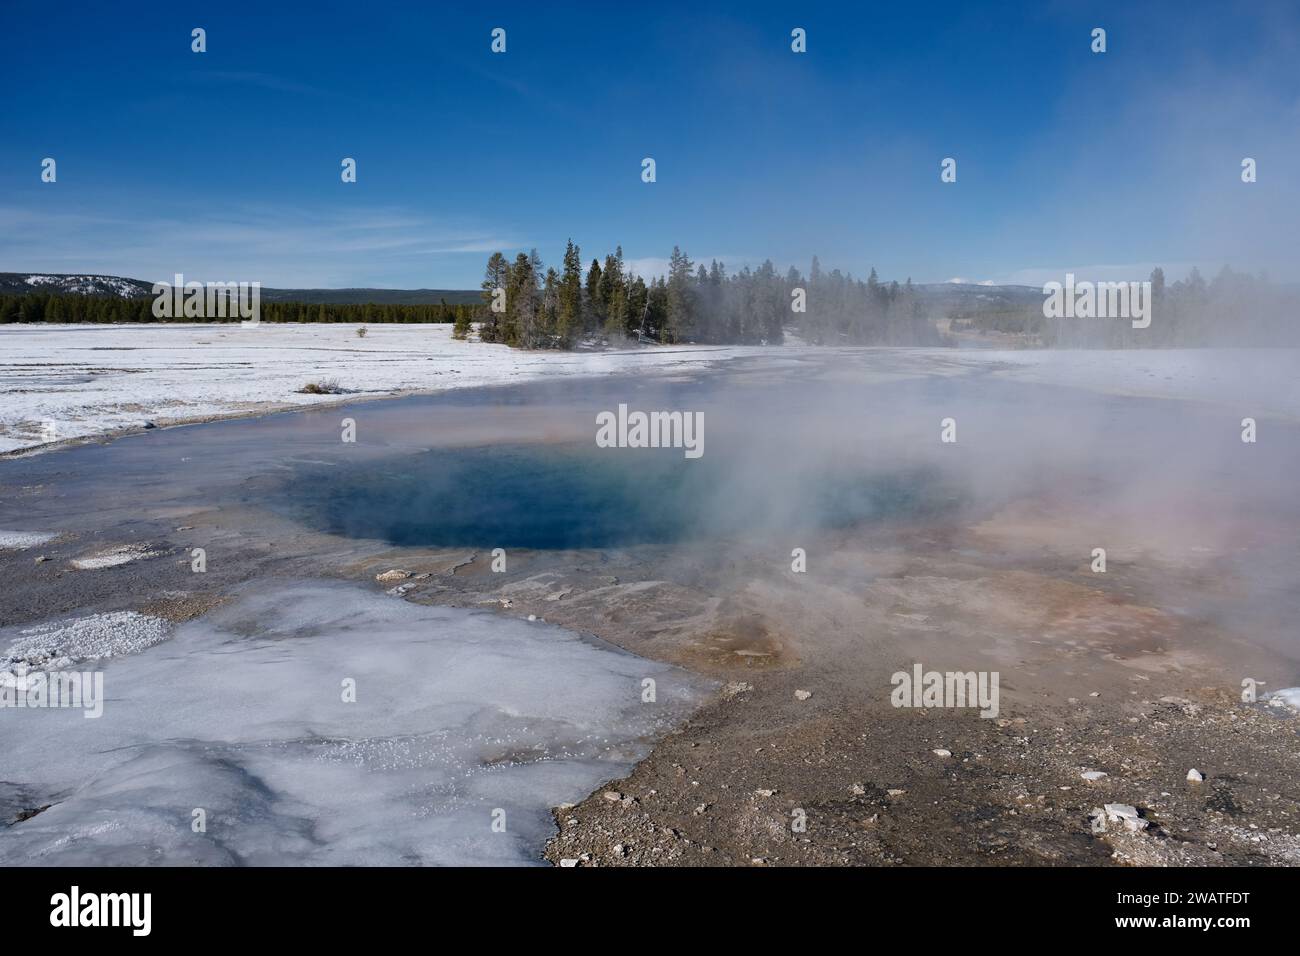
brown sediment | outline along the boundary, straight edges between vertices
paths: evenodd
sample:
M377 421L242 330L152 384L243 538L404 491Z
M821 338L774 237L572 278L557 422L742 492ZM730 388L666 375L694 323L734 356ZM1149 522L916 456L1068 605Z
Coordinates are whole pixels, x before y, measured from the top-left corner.
M1257 672L1285 673L1290 665L1196 620L1189 620L1025 557L1025 571L983 567L979 556L919 545L942 540L930 528L893 540L907 550L896 571L863 582L810 575L800 598L782 570L749 567L727 630L714 618L694 633L684 630L675 649L642 639L626 617L604 635L630 649L691 665L731 682L730 689L657 746L630 776L555 814L560 833L547 847L546 858L598 865L1198 864L1293 864L1300 861L1300 753L1294 727L1260 705L1238 699L1240 677ZM890 673L914 661L942 670L998 670L1002 677L1000 714L987 720L970 711L890 707ZM744 630L792 650L771 670L715 654L694 662L691 646ZM1088 814L1103 803L1130 803L1152 822L1146 832L1094 831ZM842 569L889 565L863 541L856 553L841 539L835 564ZM594 615L573 615L562 622L602 630ZM1192 766L1208 775L1201 785L1185 781ZM1089 768L1107 772L1098 784L1081 778ZM601 798L607 789L625 796L617 802Z
M716 626L702 633L675 658L676 662L708 674L735 677L738 670L745 673L788 665L793 662L789 649L769 628L768 622L759 615L743 611L729 616L723 611Z
M140 612L180 624L196 618L216 608L228 600L228 595L210 593L180 593L172 595L165 595L140 606Z

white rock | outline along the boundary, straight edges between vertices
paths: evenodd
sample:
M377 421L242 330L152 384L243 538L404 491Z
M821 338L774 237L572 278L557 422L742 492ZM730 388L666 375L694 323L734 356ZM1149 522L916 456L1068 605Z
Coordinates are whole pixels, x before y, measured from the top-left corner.
M58 536L54 533L6 531L0 530L0 550L21 550L47 543Z
M575 858L564 858L560 860L560 867L565 868L577 867L579 861Z
M1149 823L1141 818L1135 806L1122 804L1103 804L1108 822L1121 822L1130 830L1138 832L1147 828Z
M1188 771L1186 779L1190 782L1199 783L1204 781L1205 777L1199 770L1193 768Z
M1090 782L1095 782L1108 776L1107 772L1097 771L1086 771L1081 774L1081 776L1084 780Z
M805 690L796 690L794 693L795 698L802 701L808 699L812 696L812 692Z
M115 567L128 563L161 555L163 551L151 550L145 545L124 545L72 560L69 565L78 570L94 570Z
M946 758L952 756L951 751L945 749L939 748L941 749L935 749L931 752L940 757Z

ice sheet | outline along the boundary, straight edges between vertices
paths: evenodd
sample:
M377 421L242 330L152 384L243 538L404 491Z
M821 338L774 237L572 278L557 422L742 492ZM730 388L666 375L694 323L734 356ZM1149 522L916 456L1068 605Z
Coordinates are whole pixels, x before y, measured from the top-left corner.
M354 584L312 582L259 586L211 615L177 628L171 640L105 664L105 714L88 721L76 710L0 710L0 743L6 783L28 803L53 807L0 831L0 864L498 864L534 862L553 827L548 808L584 796L605 780L620 776L648 750L648 738L678 723L698 701L704 686L698 679L547 624L525 622L486 612L417 606ZM656 703L642 703L644 678L654 679ZM355 680L356 702L343 702L345 679ZM493 810L504 810L505 832L493 832ZM193 832L196 808L206 815L206 832Z

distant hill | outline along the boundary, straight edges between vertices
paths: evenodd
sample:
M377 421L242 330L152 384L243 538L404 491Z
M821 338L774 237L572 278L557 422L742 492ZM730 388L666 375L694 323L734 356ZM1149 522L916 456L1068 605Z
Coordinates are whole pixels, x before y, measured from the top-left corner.
M314 304L387 304L418 305L437 304L445 300L449 305L482 303L481 294L476 290L453 290L421 289L411 290L358 288L336 289L280 289L263 287L260 293L264 302L296 302ZM15 294L38 293L128 298L152 297L152 282L132 278L87 274L54 274L0 273L0 294Z
M151 295L152 284L141 280L103 275L0 273L0 294L14 295L36 292L48 294L76 294L125 298L133 298Z

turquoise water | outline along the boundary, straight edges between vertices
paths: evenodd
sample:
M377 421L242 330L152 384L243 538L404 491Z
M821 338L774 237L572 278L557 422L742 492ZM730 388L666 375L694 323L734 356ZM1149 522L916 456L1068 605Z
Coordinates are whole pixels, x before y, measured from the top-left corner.
M316 529L352 537L381 539L399 546L463 546L544 549L603 548L810 528L841 528L892 517L921 517L954 507L956 500L933 471L919 469L879 476L824 473L809 481L773 461L737 463L724 453L687 461L679 450L613 450L583 446L538 444L445 449L352 465L300 466L281 488L276 507Z

